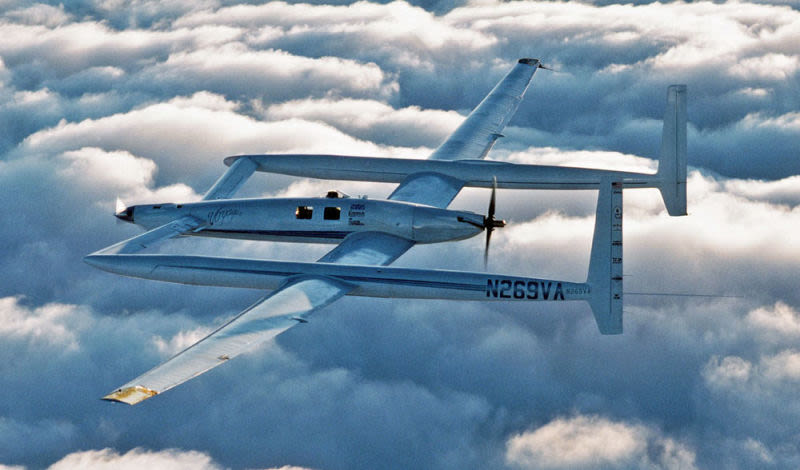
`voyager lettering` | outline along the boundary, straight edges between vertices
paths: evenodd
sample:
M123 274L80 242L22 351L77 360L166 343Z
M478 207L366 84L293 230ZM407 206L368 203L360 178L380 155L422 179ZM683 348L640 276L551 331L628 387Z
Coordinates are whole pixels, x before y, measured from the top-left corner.
M237 216L241 215L241 213L238 209L232 208L219 208L209 212L207 221L208 220L210 224L218 224L223 223Z

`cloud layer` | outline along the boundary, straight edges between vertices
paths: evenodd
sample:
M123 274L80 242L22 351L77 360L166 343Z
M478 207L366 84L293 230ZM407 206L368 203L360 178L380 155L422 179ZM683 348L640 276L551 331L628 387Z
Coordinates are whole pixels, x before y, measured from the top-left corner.
M0 243L0 350L0 383L9 398L0 408L0 468L171 468L677 468L793 468L800 467L798 382L800 378L800 298L796 289L800 211L797 148L800 141L800 12L793 2L670 3L420 2L269 3L254 5L180 1L2 3L0 55ZM239 153L315 152L423 158L445 138L520 56L540 57L558 72L538 71L520 110L491 156L506 161L651 171L658 151L666 85L689 84L689 217L669 219L655 190L625 191L626 292L715 294L729 297L625 296L625 335L600 337L586 304L530 306L344 298L274 343L132 409L96 399L188 345L259 297L259 292L169 285L111 276L82 264L82 256L139 232L111 217L116 196L130 203L197 200L223 171L222 157ZM498 214L512 223L494 235L490 270L579 281L585 278L594 214L595 192L499 191ZM312 261L330 247L181 238L164 245L163 251ZM243 196L314 195L333 189L385 198L391 185L303 180L259 173L242 189ZM398 265L479 270L482 241L415 247ZM483 213L489 200L485 190L464 190L453 206Z

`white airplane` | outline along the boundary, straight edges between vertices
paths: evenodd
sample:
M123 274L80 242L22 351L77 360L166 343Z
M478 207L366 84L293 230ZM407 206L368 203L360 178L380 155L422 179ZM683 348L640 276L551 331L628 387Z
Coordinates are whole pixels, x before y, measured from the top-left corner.
M308 263L177 255L124 254L93 254L85 258L87 263L105 271L132 277L194 285L248 288L273 291L195 344L163 363L125 384L102 399L132 405L177 386L271 339L297 324L308 322L309 315L345 295L372 297L496 301L585 301L589 303L601 334L622 334L622 184L606 180L599 188L595 226L587 278L584 283L485 273L401 268L319 262ZM368 248L388 252L379 240Z
M427 160L385 159L316 155L255 155L226 158L230 168L205 195L202 202L119 207L118 218L144 226L149 231L85 257L89 264L121 274L193 284L239 286L275 290L203 340L168 361L107 395L105 399L134 404L175 386L286 330L343 295L464 299L589 300L602 334L614 334L622 332L621 293L621 187L654 187L660 189L670 215L685 214L686 145L685 86L670 86L658 173L650 174L502 163L482 161L515 112L536 70L542 67L538 59L521 59L448 139ZM589 281L581 284L485 274L384 268L416 244L458 240L487 231L487 251L491 231L505 224L494 219L494 188L488 216L445 209L463 186L516 188L599 189L598 211L607 222L596 224ZM168 238L191 235L339 244L315 264L147 255L129 255ZM325 198L229 199L256 170L326 178L401 182L386 201L346 197L334 191ZM610 183L617 183L618 203L614 203ZM461 289L450 279L463 279ZM618 216L619 226L607 221ZM616 229L620 238L611 238Z

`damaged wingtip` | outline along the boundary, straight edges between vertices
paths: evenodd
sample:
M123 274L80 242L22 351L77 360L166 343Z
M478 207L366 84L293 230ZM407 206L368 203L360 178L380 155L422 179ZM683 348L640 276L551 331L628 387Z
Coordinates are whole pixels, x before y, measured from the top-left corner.
M130 405L134 405L149 398L158 394L157 391L141 386L133 386L131 387L121 388L103 397L102 400L116 402L125 403Z

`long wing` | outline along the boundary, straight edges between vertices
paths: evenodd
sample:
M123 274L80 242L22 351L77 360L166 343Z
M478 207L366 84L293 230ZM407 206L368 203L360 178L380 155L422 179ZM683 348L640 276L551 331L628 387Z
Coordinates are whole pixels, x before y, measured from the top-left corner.
M266 296L206 337L162 364L136 378L103 398L107 400L127 403L132 405L170 389L215 367L242 353L259 345L297 324L307 322L306 318L314 311L324 307L347 293L352 287L334 279L322 277L300 277L291 280L282 288Z
M515 113L525 93L536 70L541 67L539 59L519 59L515 66L494 88L470 114L466 119L433 153L428 159L435 160L465 160L484 159ZM465 184L454 178L435 173L410 174L389 197L389 199L445 207L451 202Z
M325 277L311 277L288 279L287 284L263 298L202 340L160 365L124 385L103 398L110 401L117 401L133 405L185 382L270 339L299 323L303 323L312 312L324 307L349 292L353 287L340 281ZM379 232L362 232L351 235L319 261L327 263L381 265L388 265L414 245L412 241Z

